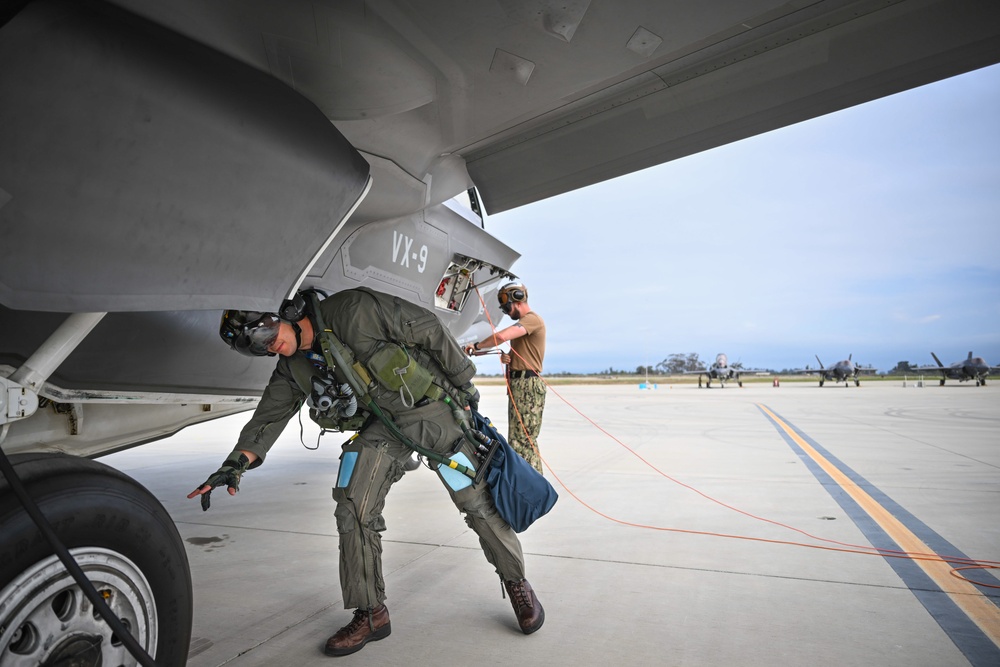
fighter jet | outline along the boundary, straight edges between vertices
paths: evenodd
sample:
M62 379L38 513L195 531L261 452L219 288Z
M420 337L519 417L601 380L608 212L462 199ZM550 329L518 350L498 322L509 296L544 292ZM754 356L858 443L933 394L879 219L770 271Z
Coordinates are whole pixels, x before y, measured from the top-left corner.
M364 285L431 308L461 343L482 339L491 328L475 291L509 278L519 253L484 228L485 217L978 68L1000 62L1000 3L989 0L849 0L692 3L679 0L592 2L408 0L355 1L39 0L4 3L0 23L0 443L34 502L100 585L159 667L185 667L190 644L193 598L184 542L152 492L92 458L168 436L185 427L253 408L274 368L273 359L249 359L222 349L217 331L224 308L273 312L304 287L334 292ZM87 614L61 612L80 599L9 486L0 480L0 530L5 548L0 577L0 655L33 664L67 664L83 641L115 664L129 662ZM630 233L620 221L608 221L608 234Z
M724 389L726 381L735 379L740 387L742 387L741 373L748 372L754 372L747 369L733 367L728 365L728 356L724 353L719 353L716 357L715 361L708 369L685 371L685 374L699 374L699 387L702 387L702 376L706 376L707 380L706 387L710 388L712 379L718 379L720 384Z
M799 369L792 372L802 374L820 374L819 385L820 387L824 386L824 382L828 380L833 380L837 382L844 382L845 386L849 386L849 380L853 379L856 386L860 386L860 382L859 375L863 372L873 372L877 370L872 367L862 367L853 363L851 354L848 359L839 361L831 367L826 368L816 354L816 359L820 366L820 369Z
M945 367L934 352L930 352L938 366L919 366L915 370L928 373L935 372L941 372L940 386L944 385L947 378L954 379L963 382L974 379L977 387L986 385L986 376L998 367L992 367L981 357L974 357L973 352L969 351L968 356L965 360L955 362Z

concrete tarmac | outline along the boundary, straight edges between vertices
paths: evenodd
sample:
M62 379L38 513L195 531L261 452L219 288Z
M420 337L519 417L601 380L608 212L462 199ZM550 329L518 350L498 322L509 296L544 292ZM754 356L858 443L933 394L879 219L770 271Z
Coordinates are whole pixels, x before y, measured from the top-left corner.
M434 473L424 467L407 474L387 496L383 559L393 634L351 656L330 659L321 653L325 640L352 617L342 606L338 575L338 544L331 496L343 434L326 434L314 452L302 447L298 423L290 424L262 467L247 474L235 499L217 489L209 512L184 497L219 466L249 414L190 427L172 438L101 459L145 483L171 513L187 546L194 581L195 613L189 667L288 665L562 665L831 666L1000 665L1000 583L992 569L962 569L972 561L1000 562L1000 385L908 386L862 381L862 387L797 383L702 389L692 386L554 386L549 391L540 443L548 477L561 496L553 511L521 535L529 579L546 611L545 625L530 637L521 634L500 582ZM506 400L502 387L482 387L482 410L506 433ZM920 560L871 555L871 546L925 554ZM319 430L303 415L305 445L315 447ZM970 559L944 565L937 555Z

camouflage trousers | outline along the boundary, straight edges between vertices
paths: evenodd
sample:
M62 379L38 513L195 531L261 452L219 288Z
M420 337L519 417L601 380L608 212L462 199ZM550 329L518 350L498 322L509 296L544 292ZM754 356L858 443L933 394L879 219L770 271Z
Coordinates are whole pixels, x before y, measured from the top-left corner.
M510 389L508 399L508 441L512 448L541 473L542 465L539 455L538 435L541 428L546 395L546 385L541 377L524 377L509 379Z

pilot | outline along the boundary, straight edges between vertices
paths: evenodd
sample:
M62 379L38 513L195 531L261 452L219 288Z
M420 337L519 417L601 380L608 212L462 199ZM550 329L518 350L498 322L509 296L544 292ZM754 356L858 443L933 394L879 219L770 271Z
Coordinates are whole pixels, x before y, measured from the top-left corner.
M465 346L466 353L471 354L497 346L510 340L511 352L501 354L501 363L507 366L508 396L508 443L541 474L542 468L537 438L541 428L546 395L546 386L541 376L545 352L545 341L546 333L544 321L528 304L528 292L525 285L517 283L507 283L497 292L501 309L516 323L484 339Z
M323 300L302 293L284 304L280 314L229 310L224 312L219 335L231 348L247 356L280 356L259 404L223 465L187 497L201 496L206 510L211 489L224 485L235 496L243 473L260 465L288 421L308 402L311 418L323 425L332 421L359 432L344 443L334 495L339 542L341 586L345 609L354 609L353 619L327 640L324 651L331 656L348 655L391 634L381 558L381 533L386 529L382 511L389 488L402 477L412 453L386 423L366 413L364 404L353 395L342 368L329 369L322 346L339 344L376 379L369 386L369 397L401 433L422 447L445 456L457 456L456 448L472 462L476 453L463 437L453 409L444 401L430 398L438 386L474 409L480 395L471 382L475 367L434 313L397 297L361 288L342 291ZM469 527L478 534L483 552L499 576L509 596L521 630L527 635L541 628L545 613L526 578L522 548L515 531L497 514L487 485L456 474L447 477L438 473ZM383 386L383 378L392 381L407 359L418 361L403 375L418 378L428 371L432 380L425 394L413 379L396 387Z

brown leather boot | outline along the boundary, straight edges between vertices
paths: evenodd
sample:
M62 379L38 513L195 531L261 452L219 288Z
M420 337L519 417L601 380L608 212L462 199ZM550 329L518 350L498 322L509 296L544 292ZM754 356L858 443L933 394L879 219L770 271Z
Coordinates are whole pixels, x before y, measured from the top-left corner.
M391 627L387 607L383 604L372 610L370 618L368 609L357 609L351 622L339 630L336 634L329 638L325 646L325 653L330 656L339 656L348 655L360 650L370 641L377 641L390 635Z
M513 608L517 617L520 628L524 634L530 634L538 630L544 622L544 611L530 584L525 578L519 581L505 581L504 585L509 596Z

